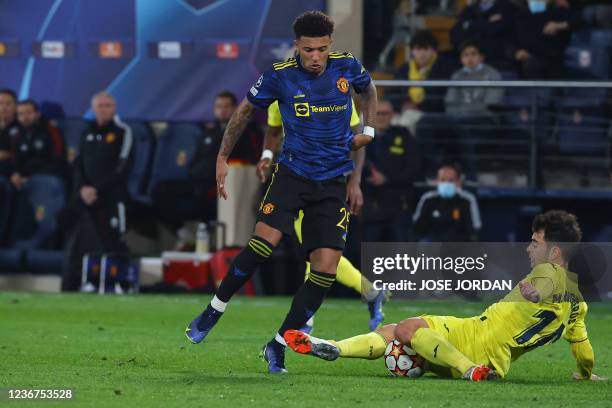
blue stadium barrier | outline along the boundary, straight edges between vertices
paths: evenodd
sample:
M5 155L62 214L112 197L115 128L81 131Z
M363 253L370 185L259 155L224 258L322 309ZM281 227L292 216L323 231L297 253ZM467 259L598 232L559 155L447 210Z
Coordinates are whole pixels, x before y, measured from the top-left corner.
M151 128L147 123L139 121L126 121L132 131L134 143L133 146L133 160L132 167L128 183L128 190L131 198L137 200L141 199L146 194L151 170L152 160L155 149L155 138Z
M80 137L83 131L88 128L88 123L84 119L78 118L67 118L58 121L58 125L62 133L66 147L66 156L69 163L72 163L79 153L80 147Z
M609 149L609 144L608 131L610 122L603 111L597 111L593 108L577 108L566 110L558 114L557 125L559 130L558 141L560 153L569 154L583 154L597 156L607 156Z
M25 267L24 251L20 249L12 248L4 248L0 250L0 270L5 271L12 272L16 272L23 271Z
M43 274L61 274L64 261L64 251L57 250L33 249L25 251L25 261L26 267L29 272Z
M158 183L165 180L186 179L189 177L189 164L202 137L202 129L195 123L184 123L171 123L159 138L156 149L151 172L151 177L147 192L149 196Z

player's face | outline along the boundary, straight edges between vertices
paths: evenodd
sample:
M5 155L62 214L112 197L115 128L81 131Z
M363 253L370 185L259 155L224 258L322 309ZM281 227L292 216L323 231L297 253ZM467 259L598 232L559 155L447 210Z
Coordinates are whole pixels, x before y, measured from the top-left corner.
M295 41L295 45L300 57L303 67L311 73L319 75L323 73L326 67L328 56L331 50L332 40L330 36L318 37L308 37L302 36Z
M112 98L103 95L96 98L93 102L93 108L96 118L97 122L102 124L107 123L111 121L115 112L116 106L115 102Z
M411 50L412 56L416 64L419 68L428 65L433 59L436 53L435 49L431 47L416 47Z
M529 246L527 247L527 251L529 255L530 265L532 268L539 264L543 263L547 261L548 246L544 239L544 230L533 232Z
M232 102L231 98L225 97L219 97L215 99L214 108L214 116L218 121L223 122L228 122L234 112L235 108L234 104Z
M466 47L461 54L461 61L464 67L471 69L475 68L482 63L483 59L482 54L474 47Z
M7 122L12 121L15 116L16 105L14 99L9 95L4 93L0 93L0 121Z
M17 110L17 115L19 123L24 127L30 127L36 124L38 120L40 115L32 105L28 103L18 105Z

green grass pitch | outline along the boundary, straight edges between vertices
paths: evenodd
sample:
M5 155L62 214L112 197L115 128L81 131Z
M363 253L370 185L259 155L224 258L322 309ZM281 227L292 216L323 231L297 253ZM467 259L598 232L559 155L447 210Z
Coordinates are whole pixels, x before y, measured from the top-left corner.
M61 406L200 407L236 406L245 407L356 407L424 407L534 406L541 407L612 407L612 382L578 382L570 379L575 364L568 346L563 340L529 353L513 365L506 380L494 383L472 383L426 376L416 380L389 377L382 361L346 360L327 362L289 352L287 360L288 375L272 376L265 373L266 366L258 357L261 346L271 337L288 310L290 298L236 298L205 343L198 345L189 344L184 335L185 326L201 309L209 297L189 296L115 296L0 293L0 388L72 388L76 399ZM315 335L338 339L366 332L368 318L365 305L356 300L328 299L316 317ZM590 307L587 323L596 358L596 374L611 377L612 304L593 303ZM405 302L395 301L386 306L387 323L424 313L466 316L479 313L483 306L479 304ZM40 406L41 402L8 402L6 406ZM44 407L61 405L45 401Z

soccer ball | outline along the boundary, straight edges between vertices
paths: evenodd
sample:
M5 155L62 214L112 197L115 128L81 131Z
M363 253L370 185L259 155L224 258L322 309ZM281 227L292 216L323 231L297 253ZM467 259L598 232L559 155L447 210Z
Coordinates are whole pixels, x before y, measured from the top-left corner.
M400 376L412 378L420 377L424 373L417 354L414 350L407 346L402 344L396 340L394 340L387 345L384 353L385 365L391 374L395 376Z

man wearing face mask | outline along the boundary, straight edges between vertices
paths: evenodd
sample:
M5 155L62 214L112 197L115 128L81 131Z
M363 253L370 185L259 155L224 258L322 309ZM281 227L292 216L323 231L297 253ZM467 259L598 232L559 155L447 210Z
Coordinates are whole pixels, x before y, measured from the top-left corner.
M415 232L423 239L435 242L462 242L477 241L479 232L482 226L478 204L474 195L462 189L460 168L458 164L443 164L438 171L437 184L437 189L424 193L417 205L413 218Z
M380 100L378 104L377 118L378 128L381 135L379 141L367 149L364 170L364 188L363 233L364 241L377 242L402 242L412 240L412 236L410 215L414 208L414 193L413 182L419 179L421 171L421 155L415 139L406 128L390 125L395 114L391 103L387 100Z
M516 16L516 22L511 42L507 49L507 55L513 59L518 67L522 77L528 79L553 79L562 77L564 66L564 53L570 38L570 32L572 28L570 10L566 7L559 7L555 2L547 0L528 0L526 8L519 9Z
M486 55L490 64L500 69L505 69L512 66L512 60L508 59L504 52L504 47L499 45L507 43L513 31L515 9L513 5L506 0L479 0L470 5L466 6L458 18L457 22L450 32L451 41L455 49L459 49L466 40L477 39L481 45L482 52Z

